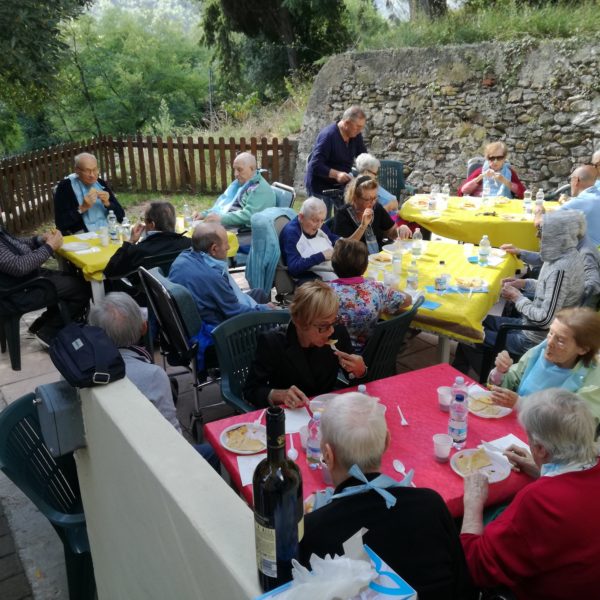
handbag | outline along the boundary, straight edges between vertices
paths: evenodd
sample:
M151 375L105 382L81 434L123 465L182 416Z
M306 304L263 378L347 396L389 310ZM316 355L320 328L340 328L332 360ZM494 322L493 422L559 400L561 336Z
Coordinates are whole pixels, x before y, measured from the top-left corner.
M60 373L71 386L81 388L92 387L96 385L104 385L125 377L125 364L119 351L114 343L100 327L70 323L58 333L50 346L49 352L51 360Z

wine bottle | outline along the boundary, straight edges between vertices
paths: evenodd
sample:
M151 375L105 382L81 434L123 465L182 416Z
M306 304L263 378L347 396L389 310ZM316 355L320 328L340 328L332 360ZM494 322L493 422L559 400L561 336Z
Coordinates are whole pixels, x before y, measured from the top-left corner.
M299 543L303 535L303 511L302 478L297 465L286 457L285 414L281 407L269 407L266 414L267 440L267 457L257 465L253 478L255 536L257 565L260 584L265 592L273 589L291 580L292 559L297 558Z

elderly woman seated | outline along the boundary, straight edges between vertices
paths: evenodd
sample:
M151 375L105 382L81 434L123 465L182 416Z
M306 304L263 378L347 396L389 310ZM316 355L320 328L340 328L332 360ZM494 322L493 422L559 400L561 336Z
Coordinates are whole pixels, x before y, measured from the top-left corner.
M328 392L336 387L338 371L340 367L350 379L360 379L366 375L367 368L362 357L353 353L352 345L346 328L337 322L339 301L332 289L323 281L315 280L306 283L297 289L294 299L290 306L291 321L285 330L275 330L264 333L259 337L256 354L244 387L244 396L247 401L259 407L282 404L292 409L308 403L308 397Z
M458 189L458 195L482 196L484 184L489 187L489 196L500 196L508 198L523 198L525 187L519 178L516 172L510 165L507 159L507 147L502 141L489 143L485 148L485 160L482 166L471 173Z
M337 211L334 219L333 232L342 237L359 239L366 244L370 254L376 253L380 251L385 239L396 239L399 233L392 219L387 213L381 204L377 203L377 195L378 185L376 179L367 175L362 175L355 178L347 185L345 193L346 205ZM401 237L409 237L410 229L407 233L402 233ZM359 232L358 236L354 237L357 227Z
M340 322L345 325L350 335L354 350L361 353L382 313L395 314L412 303L411 297L372 279L365 279L362 275L367 270L368 262L368 253L365 245L357 241L340 239L333 250L332 262L334 270L338 278L329 283L340 300L339 317Z
M482 587L508 586L518 598L533 600L584 598L597 597L600 584L598 561L600 554L600 520L597 516L600 493L600 470L595 443L595 424L586 401L569 391L551 388L522 399L518 403L519 421L527 432L532 456L520 448L512 447L505 453L515 467L533 476L542 475L521 490L502 514L484 528L482 514L488 491L488 479L479 471L465 478L464 511L461 539L470 573L475 584Z
M307 566L312 553L324 558L328 554L343 554L342 543L363 528L367 529L363 539L390 567L416 589L420 599L440 599L449 600L470 597L467 570L455 525L444 502L437 492L430 489L408 487L408 481L398 482L380 473L382 457L389 444L389 437L383 407L375 398L354 392L337 396L329 401L322 417L322 434L321 449L335 487L333 494L319 494L315 500L315 510L305 516L304 535L300 545L300 561Z
M377 178L381 163L376 157L368 153L362 153L355 159L356 168L359 175L368 175ZM399 207L397 198L380 185L379 184L377 195L377 200L385 209L389 213L394 217L397 212Z
M488 380L492 385L492 400L499 405L513 407L520 397L551 387L565 389L577 393L589 403L592 412L596 418L600 420L600 372L597 361L597 355L600 348L600 315L588 308L576 308L562 309L556 316L550 327L546 340L530 350L515 365L506 351L501 352L496 359L495 367L490 374Z

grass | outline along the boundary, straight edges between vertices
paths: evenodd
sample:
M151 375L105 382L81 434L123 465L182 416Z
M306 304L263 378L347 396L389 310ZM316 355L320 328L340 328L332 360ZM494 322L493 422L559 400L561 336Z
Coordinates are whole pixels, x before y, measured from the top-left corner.
M487 4L479 10L471 6L457 11L450 11L446 17L433 21L423 18L391 26L380 35L362 38L359 49L366 50L416 46L420 47L483 42L488 41L508 41L526 38L541 39L579 37L596 37L600 31L600 0L590 0L581 4L553 3L538 7L532 7L514 0L501 0L493 5Z
M187 194L176 194L144 193L116 192L116 194L120 203L126 211L128 215L140 216L143 212L147 203L157 200L164 200L172 203L179 215L183 210L183 205L187 203L192 209L200 211L210 208L214 203L217 196L213 195Z

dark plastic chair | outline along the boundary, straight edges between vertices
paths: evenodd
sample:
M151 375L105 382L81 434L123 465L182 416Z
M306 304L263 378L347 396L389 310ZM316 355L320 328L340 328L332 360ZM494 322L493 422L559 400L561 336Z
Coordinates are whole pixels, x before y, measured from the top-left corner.
M392 160L381 160L378 175L378 180L380 185L396 197L400 203L402 192L412 195L416 192L416 188L410 185L405 182L403 166L402 161Z
M551 191L545 194L545 200L552 201L556 201L563 194L571 195L571 188L569 183L562 185Z
M243 387L256 351L258 337L260 333L267 331L288 323L290 319L289 311L274 311L245 313L231 318L217 326L212 332L215 343L217 357L221 373L221 393L223 400L240 412L256 411L256 407L243 400Z
M469 159L467 163L467 178L477 169L483 166L485 160L483 156L476 156Z
M92 560L75 464L72 453L54 460L42 438L35 403L35 395L31 393L16 400L0 413L0 468L7 476L36 506L52 525L63 543L70 600L90 600L94 598L96 588Z
M367 382L391 376L396 374L396 358L401 349L405 336L418 309L425 300L422 295L408 311L390 319L378 322L373 333L369 339L362 354L364 361L368 367Z
M49 279L39 277L18 285L6 288L0 288L0 301L18 293L35 293L37 289L46 295L46 299L50 298L50 302L41 302L37 305L29 306L26 312L0 312L0 349L3 354L8 347L11 364L11 368L16 371L21 370L20 334L19 330L21 317L28 312L51 306L58 306L61 315L65 324L70 322L69 312L64 304L59 300L55 286Z
M158 322L160 330L159 335L160 346L163 357L170 365L187 367L191 372L194 384L194 410L191 416L190 427L195 440L201 439L199 427L202 423L202 412L200 408L199 392L207 385L214 383L213 379L208 380L209 368L215 365L207 365L206 371L198 372L196 359L198 348L198 343L190 343L190 338L200 330L202 322L194 301L189 291L181 285L171 282L162 275L159 268L154 268L151 272L140 266L139 275L151 308Z

